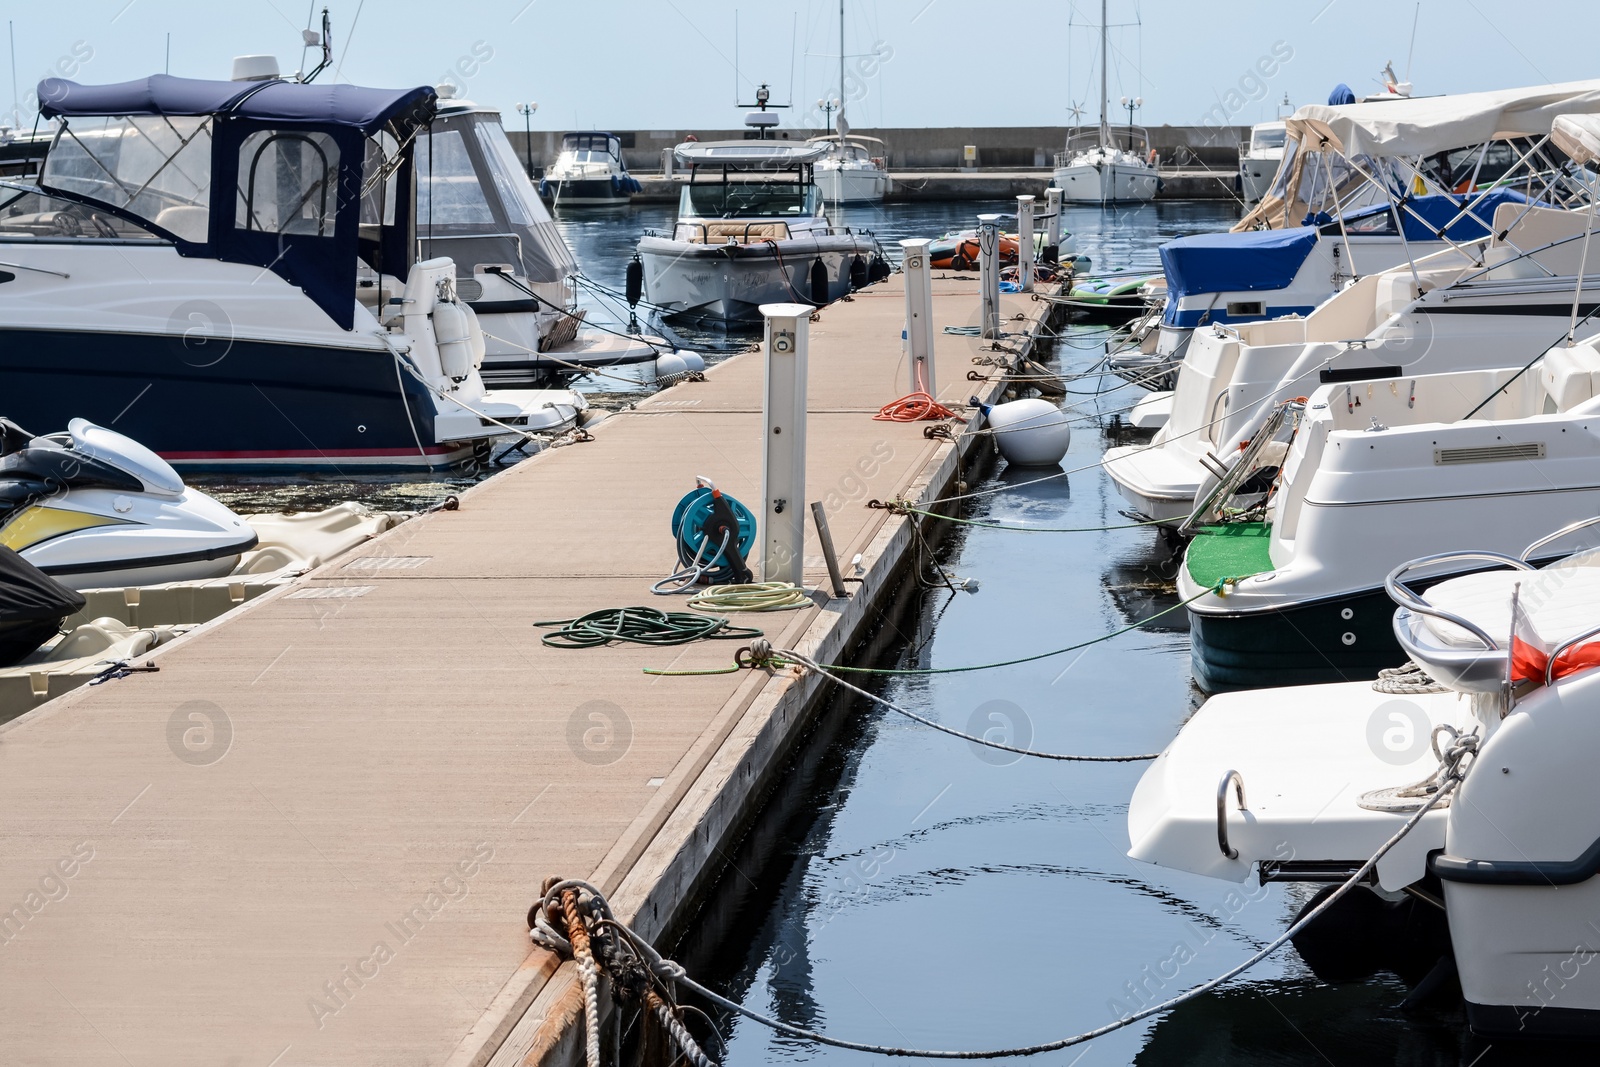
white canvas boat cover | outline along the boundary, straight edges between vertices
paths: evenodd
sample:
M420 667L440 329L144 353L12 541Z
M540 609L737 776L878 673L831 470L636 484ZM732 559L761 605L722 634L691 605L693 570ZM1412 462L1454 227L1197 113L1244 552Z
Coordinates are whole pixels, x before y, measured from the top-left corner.
M1557 116L1552 126L1552 141L1576 163L1585 164L1600 159L1600 116L1590 114Z
M1359 155L1378 157L1425 155L1512 136L1541 136L1550 132L1554 119L1561 114L1600 114L1600 79L1484 92L1334 106L1310 105L1300 108L1288 121L1289 135L1312 147L1327 137L1331 147L1349 157Z
M774 168L795 167L816 162L826 154L827 145L796 141L766 140L740 140L738 141L686 142L675 146L675 156L681 163L688 164Z

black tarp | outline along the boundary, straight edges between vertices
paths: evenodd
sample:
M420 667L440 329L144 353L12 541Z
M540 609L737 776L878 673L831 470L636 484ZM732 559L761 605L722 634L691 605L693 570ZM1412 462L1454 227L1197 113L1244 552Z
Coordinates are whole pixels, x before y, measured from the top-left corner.
M82 595L56 581L25 560L9 547L0 545L0 667L13 665L54 635L64 618L82 609L87 603Z

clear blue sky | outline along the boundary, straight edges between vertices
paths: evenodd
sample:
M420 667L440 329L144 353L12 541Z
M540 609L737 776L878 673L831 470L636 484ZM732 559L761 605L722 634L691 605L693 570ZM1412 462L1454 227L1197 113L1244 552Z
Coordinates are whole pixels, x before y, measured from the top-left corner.
M536 129L599 127L685 130L735 126L735 11L741 103L750 101L756 81L771 81L774 99L813 109L818 97L837 95L838 0L584 0L433 0L331 0L339 80L378 85L436 83L452 75L472 99L510 111L516 101L537 100ZM1145 125L1200 123L1220 105L1240 125L1270 117L1286 92L1293 103L1321 102L1337 81L1371 92L1386 60L1404 77L1416 0L1112 0L1110 22L1128 24L1112 29L1111 97L1142 95ZM1001 0L846 0L848 64L864 72L848 112L852 126L1065 125L1071 102L1085 103L1090 122L1098 111L1097 0L1049 0L1025 4ZM5 5L15 33L16 77L24 108L39 77L60 67L84 82L116 82L162 71L170 31L172 74L227 78L234 54L274 53L286 74L300 67L300 33L311 6L302 0L56 0ZM1423 0L1410 73L1419 93L1459 92L1600 76L1593 52L1599 18L1593 1L1551 0L1523 7L1485 0ZM798 109L786 114L786 125L818 125ZM0 108L10 117L11 85L0 81Z

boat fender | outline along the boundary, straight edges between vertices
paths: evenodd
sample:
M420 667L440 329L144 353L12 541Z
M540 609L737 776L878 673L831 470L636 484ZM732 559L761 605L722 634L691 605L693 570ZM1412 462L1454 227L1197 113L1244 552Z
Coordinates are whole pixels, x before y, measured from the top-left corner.
M538 191L540 196L546 199L550 199L552 195L550 183L547 179L541 179L538 184Z
M642 298L644 274L642 260L639 255L635 254L628 264L626 270L625 294L627 302L630 307L636 307Z
M470 337L470 329L466 314L461 306L452 302L438 302L431 315L442 373L457 383L465 380L471 372L473 364Z
M1059 245L1047 244L1043 246L1041 254L1041 262L1048 264L1058 264L1060 251Z
M892 269L887 260L875 254L869 268L869 282L874 283L886 280L892 275Z
M858 255L852 258L849 274L851 290L858 290L866 286L869 280L869 273L866 261Z
M466 301L458 301L457 305L463 313L467 322L469 353L473 369L481 368L486 352L486 338L477 314Z
M1340 899L1291 940L1299 956L1318 979L1331 983L1365 980L1380 971L1393 972L1409 985L1419 982L1449 950L1449 929L1443 912L1410 896L1401 901L1389 901L1360 885ZM1305 903L1296 921L1323 902L1338 886L1327 886Z
M1059 465L1070 447L1071 430L1067 415L1052 403L1040 398L1028 398L991 406L979 405L1002 456L1013 466L1032 467L1037 466L1046 467Z
M674 354L684 362L690 372L703 372L706 367L705 361L698 353L683 349L677 349Z
M819 306L826 305L829 301L829 278L826 264L819 258L814 261L810 271L810 292L811 302Z
M661 353L656 360L656 383L663 387L672 385L689 378L692 372L687 360L678 352Z
M616 194L620 192L622 186L620 176L614 174L610 176L610 183L613 194Z

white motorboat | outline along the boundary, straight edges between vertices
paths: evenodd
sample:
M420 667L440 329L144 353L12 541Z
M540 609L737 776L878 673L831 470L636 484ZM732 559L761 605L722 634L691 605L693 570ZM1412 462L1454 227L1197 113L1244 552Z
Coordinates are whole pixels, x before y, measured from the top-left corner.
M1600 778L1592 771L1592 753L1600 743L1600 661L1600 567L1590 553L1535 571L1516 558L1495 559L1504 569L1453 578L1416 593L1407 565L1390 576L1394 631L1423 677L1255 691L1209 698L1143 776L1129 804L1130 855L1137 860L1236 882L1250 877L1323 886L1301 911L1302 917L1350 880L1410 820L1416 823L1376 864L1371 879L1354 884L1294 938L1305 962L1330 980L1360 979L1392 965L1405 947L1385 931L1447 934L1412 973L1458 981L1471 1028L1488 1038L1593 1037L1600 1033L1600 983L1584 967L1600 944L1591 920L1600 904ZM1456 562L1477 565L1493 554L1473 552ZM1421 568L1450 562L1423 558Z
M1306 394L1319 383L1497 367L1529 362L1566 334L1578 269L1593 238L1586 213L1502 201L1489 221L1492 238L1444 250L1353 282L1307 316L1196 329L1179 373L1170 419L1149 447L1109 449L1104 465L1126 499L1150 519L1186 518L1210 469L1225 462L1254 433L1276 403ZM1444 150L1467 129L1491 128L1537 138L1534 151L1548 138L1554 97L1600 111L1600 82L1588 82L1540 96L1520 91L1476 95L1467 105L1442 98L1430 102L1440 113L1433 125L1408 130L1407 152L1434 144ZM1372 155L1386 150L1373 139L1391 129L1381 117L1406 104L1371 105L1378 114L1367 119L1358 108L1304 108L1289 125L1304 124L1306 137L1319 128L1346 153ZM1499 191L1485 191L1459 209L1465 214ZM1482 98L1499 96L1503 107Z
M894 186L886 168L886 149L880 139L853 134L812 137L808 143L821 143L827 147L827 152L814 166L814 178L823 200L829 204L856 204L881 202Z
M466 458L507 432L560 432L573 426L586 404L571 390L486 390L479 373L485 339L449 258L416 262L415 136L434 115L433 89L379 90L347 85L313 86L281 80L207 81L158 75L121 85L87 86L52 78L39 85L39 97L57 129L35 187L8 184L0 205L0 251L10 280L0 291L0 369L11 399L33 424L63 424L80 415L118 427L173 463L214 466L445 466ZM35 223L49 215L60 237L39 237Z
M1240 145L1239 171L1241 197L1247 205L1261 201L1271 186L1285 155L1286 125L1281 119L1257 124L1252 127L1249 140Z
M564 133L556 161L547 169L538 187L541 195L555 206L625 206L642 187L628 171L622 156L620 137L612 133L601 131Z
M0 418L0 544L72 590L206 579L228 574L259 538L246 521L216 500L189 487L167 462L124 435L76 418L63 433L34 437L10 421Z
M1061 190L1065 202L1107 204L1147 202L1154 199L1161 185L1154 152L1145 129L1131 125L1113 127L1109 120L1107 0L1102 0L1100 36L1101 103L1099 127L1093 130L1076 130L1068 136L1064 151L1057 155L1051 184Z
M822 144L763 140L683 143L675 148L676 159L692 168L689 180L682 185L678 217L671 236L645 235L637 247L644 266L644 297L670 315L723 324L758 321L761 303L796 302L824 305L888 273L875 237L832 224L823 214L824 203L813 178L813 168L827 150Z
M418 136L418 238L424 259L447 255L455 262L457 291L480 319L486 348L479 375L487 385L519 387L560 379L588 368L647 362L673 347L662 338L591 326L579 306L574 279L580 267L506 137L499 111L454 96L450 86L440 86L440 108L427 133ZM361 292L376 294L376 275L368 271Z

